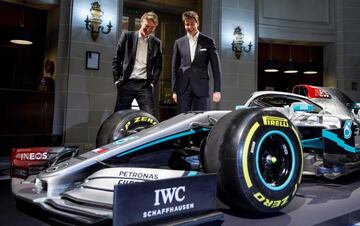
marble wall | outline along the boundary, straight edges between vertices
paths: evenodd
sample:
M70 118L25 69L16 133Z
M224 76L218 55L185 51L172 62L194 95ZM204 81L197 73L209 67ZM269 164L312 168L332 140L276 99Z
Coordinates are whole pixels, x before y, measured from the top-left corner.
M102 19L105 26L110 20L114 29L108 34L104 34L100 33L96 41L92 40L90 32L86 30L84 21L89 12L92 1L78 1L61 1L60 18L60 28L58 52L58 61L59 69L56 76L55 126L63 131L64 143L67 145L80 145L81 150L86 150L94 148L97 131L101 124L107 117L113 113L116 94L116 90L113 84L112 71L112 62L117 41L119 29L116 28L120 25L118 18L122 18L122 1L112 0L101 2L101 8L104 13ZM87 50L100 53L99 70L90 70L85 67Z
M222 101L218 104L214 105L212 109L234 109L235 105L243 104L249 98L250 94L256 90L257 72L256 74L257 62L257 49L256 26L256 1L250 0L231 0L215 1L203 1L203 32L211 35L217 42L221 60L223 77L222 78ZM252 50L248 53L243 52L239 60L236 58L232 49L233 34L234 30L239 25L244 35L244 43L247 45L250 41L252 44Z
M359 12L360 8L360 1L354 0L338 0L335 5L335 42L328 45L324 48L324 70L325 74L324 81L324 85L329 86L337 87L346 93L355 101L360 102L360 16Z

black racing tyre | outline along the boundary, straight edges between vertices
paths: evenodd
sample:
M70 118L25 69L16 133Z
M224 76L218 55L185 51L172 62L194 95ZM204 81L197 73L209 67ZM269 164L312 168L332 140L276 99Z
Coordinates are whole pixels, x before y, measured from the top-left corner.
M132 134L141 130L155 125L159 123L159 122L155 117L148 113L144 111L138 110L125 110L119 111L114 113L107 118L102 124L97 134L96 141L96 146L99 147L110 143L114 141Z
M299 136L296 129L288 119L281 113L272 109L260 108L249 108L232 112L226 115L219 120L212 129L209 134L204 152L204 171L210 173L217 173L218 177L218 185L219 197L228 205L233 208L246 210L260 214L267 214L276 212L286 206L294 196L298 188L301 181L303 166L303 154Z

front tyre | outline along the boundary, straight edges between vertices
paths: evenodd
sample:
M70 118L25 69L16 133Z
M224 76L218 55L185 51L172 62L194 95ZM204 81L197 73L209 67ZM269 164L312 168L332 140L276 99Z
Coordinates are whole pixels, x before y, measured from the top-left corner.
M96 141L96 146L99 147L108 144L117 140L135 133L147 128L155 125L159 123L159 122L155 117L148 113L144 111L140 110L133 110L124 110L116 112L109 116L102 124L97 134Z
M276 212L286 206L294 196L299 186L301 179L303 164L303 155L300 140L295 128L289 120L284 115L277 111L271 109L259 108L252 108L231 112L220 119L211 131L208 138L204 156L204 167L206 172L218 173L218 187L220 196L226 204L234 208L238 208L245 209L249 211L264 214Z

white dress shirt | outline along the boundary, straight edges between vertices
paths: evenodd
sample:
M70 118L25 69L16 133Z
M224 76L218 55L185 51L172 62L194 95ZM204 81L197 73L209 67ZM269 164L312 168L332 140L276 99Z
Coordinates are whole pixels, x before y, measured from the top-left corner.
M198 31L194 36L193 36L188 33L187 34L189 41L190 50L191 62L193 62L195 56L195 52L197 44L199 33Z
M138 36L139 34L137 45L137 49L136 54L134 67L132 72L129 78L132 79L147 79L147 74L146 69L147 59L148 45L148 41L149 37L145 38L143 38L139 31Z

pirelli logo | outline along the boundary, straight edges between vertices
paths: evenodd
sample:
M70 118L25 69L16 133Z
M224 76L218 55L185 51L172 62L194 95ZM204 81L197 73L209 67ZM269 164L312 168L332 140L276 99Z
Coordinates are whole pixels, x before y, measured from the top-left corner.
M261 117L263 118L263 124L269 126L285 127L289 127L288 123L288 119L280 117L270 116L265 116Z

